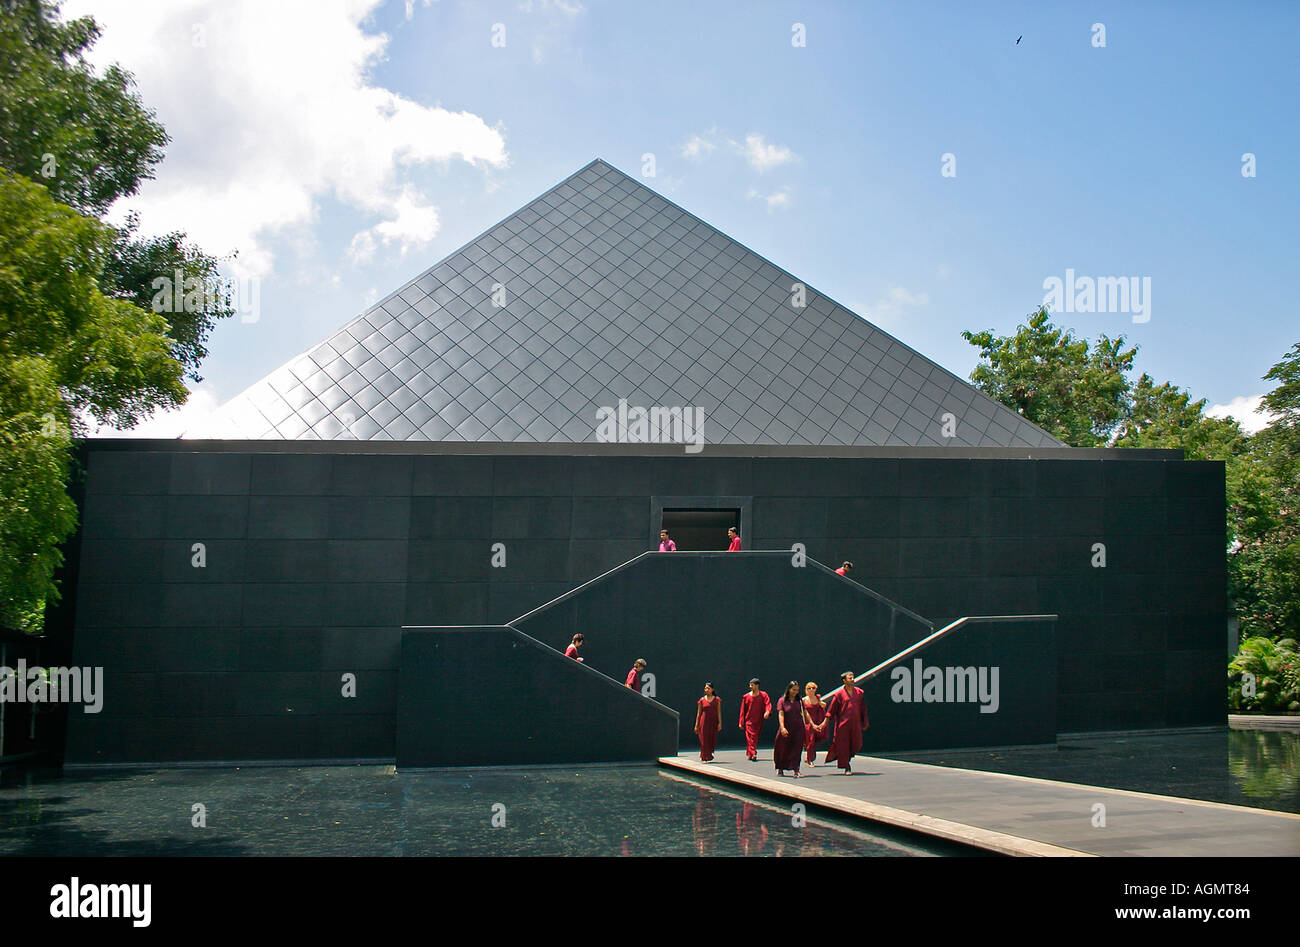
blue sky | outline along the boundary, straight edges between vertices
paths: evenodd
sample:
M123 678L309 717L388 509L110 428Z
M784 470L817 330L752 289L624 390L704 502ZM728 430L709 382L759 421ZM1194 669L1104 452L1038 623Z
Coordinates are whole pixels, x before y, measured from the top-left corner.
M1128 312L1062 313L1057 320L1085 337L1121 334L1141 347L1136 367L1221 405L1268 390L1261 377L1300 337L1294 296L1299 218L1296 36L1300 7L1286 3L1111 4L544 2L325 3L268 14L256 2L68 3L67 13L91 12L106 28L99 55L128 67L175 140L156 178L133 201L152 230L185 229L214 254L238 246L240 267L261 281L258 320L223 324L214 335L195 414L233 396L596 156L600 156L965 378L977 359L960 330L989 328L1008 334L1042 301L1049 276L1134 277L1150 280L1149 321L1136 323ZM1256 177L1242 176L1244 153L1255 154ZM803 24L807 45L793 46L794 24ZM646 154L654 155L654 177L641 176Z

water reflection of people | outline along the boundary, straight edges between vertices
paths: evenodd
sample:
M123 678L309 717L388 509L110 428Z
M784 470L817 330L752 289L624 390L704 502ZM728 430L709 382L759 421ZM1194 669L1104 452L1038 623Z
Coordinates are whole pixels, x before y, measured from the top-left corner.
M738 845L742 855L753 855L761 853L766 844L768 831L760 816L760 809L751 802L743 802L741 811L737 813L735 819Z
M713 792L701 787L698 791L697 803L692 817L692 826L696 853L700 856L708 856L716 850L717 834L717 818Z

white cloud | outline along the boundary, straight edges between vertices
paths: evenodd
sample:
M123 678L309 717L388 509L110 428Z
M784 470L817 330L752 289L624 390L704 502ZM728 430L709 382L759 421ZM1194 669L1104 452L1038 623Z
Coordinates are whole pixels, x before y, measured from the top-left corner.
M584 11L585 7L575 0L522 0L518 8L525 13L531 13L535 10L544 11L556 10L569 16L574 16Z
M571 19L586 11L585 7L576 0L523 0L518 5L518 9L525 14L538 13L548 17L545 24L532 26L531 59L535 65L542 65L552 48L563 43L565 39L564 31L567 25L563 18ZM554 17L555 13L561 14L560 18Z
M416 0L405 0L405 18L408 22L412 20L415 12ZM426 9L430 5L431 0L422 0L423 5Z
M1215 405L1205 410L1205 414L1210 417L1236 419L1247 434L1254 434L1269 424L1273 419L1273 415L1261 408L1263 394L1250 396L1240 396L1233 399L1225 405Z
M94 437L118 437L168 439L180 437L184 431L200 428L208 424L218 410L219 402L214 390L206 384L201 383L193 387L185 403L178 408L167 411L159 411L130 430L118 430L111 427L96 425L93 419L87 418Z
M747 192L747 197L751 199L757 198L766 202L769 213L778 208L790 207L791 197L787 186L777 191L765 195L752 188Z
M694 135L682 146L680 153L682 157L693 160L700 160L706 157L715 150L716 144L712 139L716 132L716 128L703 135L698 134Z
M416 191L409 189L403 192L396 202L394 219L383 221L371 228L355 235L349 250L349 256L357 263L368 262L373 256L377 243L386 247L396 244L402 257L411 247L426 244L439 229L439 218L436 208L426 204Z
M876 301L868 310L866 314L872 320L878 322L887 322L898 318L906 308L927 305L929 301L927 292L914 293L901 286L891 286L885 296Z
M417 196L409 177L416 168L462 161L476 167L504 168L508 162L503 132L473 113L421 104L375 84L367 72L383 58L389 39L367 22L380 0L68 0L62 9L65 19L92 13L104 31L92 55L97 67L115 61L135 74L143 102L154 110L172 138L157 177L125 204L140 211L142 229L153 234L181 228L207 252L220 256L238 248L235 275L266 275L275 264L268 243L277 234L313 223L320 199L330 196L382 221L366 230L361 240L396 245L402 253L419 247L436 236L437 207Z
M763 134L755 132L748 133L742 142L720 134L719 129L715 125L706 132L692 135L680 149L681 157L698 161L709 157L716 149L720 140L724 140L731 151L740 156L755 170L761 173L776 167L799 160L799 156L786 146L768 143Z
M743 144L732 142L733 147L742 153L750 165L759 172L763 172L798 159L796 154L788 147L767 143L763 135L758 133L748 133Z

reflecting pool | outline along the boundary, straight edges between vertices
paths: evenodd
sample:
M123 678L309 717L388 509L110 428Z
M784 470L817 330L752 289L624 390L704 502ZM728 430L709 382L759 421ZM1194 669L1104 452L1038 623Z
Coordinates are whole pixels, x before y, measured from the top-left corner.
M390 765L209 769L169 769L99 772L9 769L0 776L0 854L83 856L217 855L606 856L774 856L821 855L915 856L971 853L948 845L815 813L803 813L766 797L722 790L651 766L397 772Z

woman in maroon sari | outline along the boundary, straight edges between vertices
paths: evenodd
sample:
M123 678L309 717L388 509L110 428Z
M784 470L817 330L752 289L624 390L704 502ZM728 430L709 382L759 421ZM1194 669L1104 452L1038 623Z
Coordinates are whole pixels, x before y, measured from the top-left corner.
M808 713L799 695L799 685L795 680L787 684L785 693L778 703L778 730L774 750L774 762L779 776L783 776L785 770L793 770L794 777L799 777L800 762L805 742L805 734L812 726Z
M854 685L854 675L850 670L841 675L843 686L831 699L827 712L827 719L834 728L831 747L828 751L826 763L836 760L839 768L847 775L851 774L851 762L853 755L860 751L862 746L862 732L869 726L863 691Z
M717 736L721 726L720 701L716 696L712 682L706 682L704 686L704 696L697 701L697 713L694 731L698 737L700 745L700 759L705 762L713 762Z
M817 744L825 742L830 727L825 722L827 706L818 693L818 685L810 680L805 687L806 695L803 701L804 706L808 713L811 725L806 730L805 740L806 762L811 766L816 766L815 760Z

